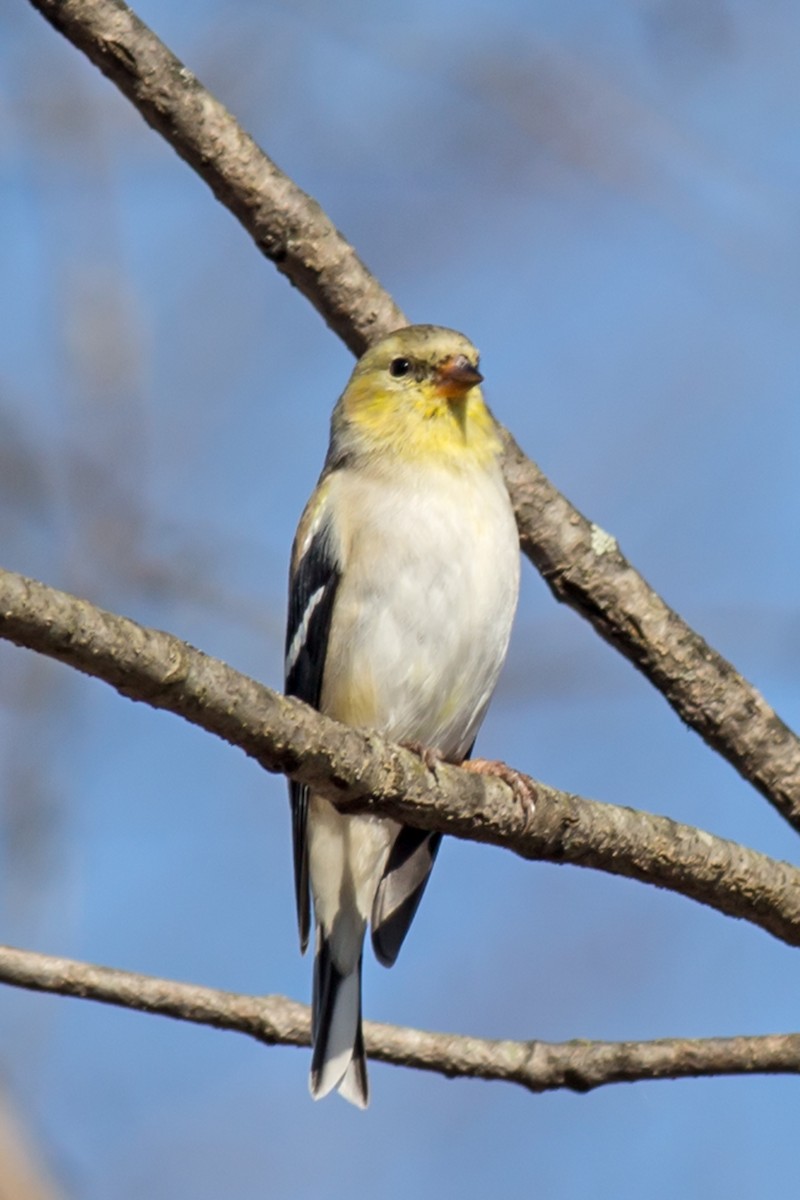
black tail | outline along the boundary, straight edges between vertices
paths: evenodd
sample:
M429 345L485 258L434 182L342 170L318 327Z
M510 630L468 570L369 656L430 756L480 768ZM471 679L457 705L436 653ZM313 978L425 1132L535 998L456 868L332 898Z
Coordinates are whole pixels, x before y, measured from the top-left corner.
M361 955L351 973L342 974L331 957L329 940L320 931L315 959L312 1010L312 1031L313 1051L310 1078L310 1092L315 1099L322 1098L335 1088L349 1101L362 1108L368 1105L368 1081L362 1029L361 996Z

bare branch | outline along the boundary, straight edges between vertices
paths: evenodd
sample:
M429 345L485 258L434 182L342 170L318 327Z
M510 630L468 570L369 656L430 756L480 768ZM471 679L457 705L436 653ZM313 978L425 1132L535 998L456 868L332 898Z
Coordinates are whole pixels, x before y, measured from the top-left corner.
M29 0L50 23L74 43L124 92L145 118L199 174L248 231L262 252L298 287L355 354L378 337L405 323L405 318L317 204L280 171L197 80L120 0ZM517 514L523 550L542 573L557 599L568 603L660 689L677 714L755 786L795 828L800 829L800 740L765 702L760 693L668 607L620 553L616 543L574 509L509 437L506 458L506 476Z
M556 597L584 616L601 636L622 653L659 689L678 715L764 795L790 824L800 831L800 740L748 681L672 610L624 557L615 539L580 514L525 455L506 431L505 474L517 516L522 549L540 572Z
M354 354L361 354L376 338L407 323L406 318L315 201L305 193L271 161L218 100L202 87L198 80L121 0L33 0L34 6L75 45L128 97L145 119L198 174L251 235L259 249L306 296Z
M536 813L531 824L506 784L441 764L432 772L411 752L390 744L377 733L364 733L332 721L294 699L288 699L166 633L152 630L11 572L0 571L0 637L55 658L108 683L124 695L181 716L247 752L267 769L310 784L346 811L372 811L465 838L505 847L525 858L590 867L663 887L755 924L791 945L800 945L800 870L754 851L662 817L583 799L536 782Z
M578 1040L562 1043L484 1039L453 1034L436 1033L365 1021L364 1030L367 1053L372 1059L447 1075L513 1082L535 1093L564 1088L583 1093L609 1083L711 1075L800 1072L800 1034L704 1039L666 1039L649 1042L606 1043ZM309 1046L309 1008L282 996L252 997L0 946L0 982L23 988L91 1000L242 1033L270 1045Z

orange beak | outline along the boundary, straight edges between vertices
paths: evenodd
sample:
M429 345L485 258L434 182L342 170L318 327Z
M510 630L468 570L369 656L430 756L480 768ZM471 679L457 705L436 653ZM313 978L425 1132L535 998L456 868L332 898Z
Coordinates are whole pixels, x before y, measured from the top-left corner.
M483 377L479 370L463 355L455 355L443 361L436 370L436 393L447 399L462 399L471 388L482 382Z

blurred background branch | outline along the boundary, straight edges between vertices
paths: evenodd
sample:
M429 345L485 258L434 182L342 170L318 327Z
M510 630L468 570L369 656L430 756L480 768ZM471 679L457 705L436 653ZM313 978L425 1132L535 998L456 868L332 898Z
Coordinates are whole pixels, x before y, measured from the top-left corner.
M65 1194L57 1184L46 1165L46 1155L29 1129L24 1129L12 1097L0 1088L0 1200L62 1200Z

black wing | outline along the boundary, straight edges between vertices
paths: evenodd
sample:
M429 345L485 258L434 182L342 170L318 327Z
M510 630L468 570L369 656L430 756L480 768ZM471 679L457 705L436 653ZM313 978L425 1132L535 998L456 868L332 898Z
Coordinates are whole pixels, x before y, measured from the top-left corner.
M285 692L319 709L333 605L341 574L332 546L327 522L322 521L313 533L304 553L293 569L290 585L285 656ZM291 807L295 884L298 925L302 953L307 949L310 927L310 915L307 832L308 786L289 781ZM297 545L301 545L305 518L298 532Z
M373 904L371 919L373 949L379 962L388 967L394 963L419 905L435 861L442 835L402 825L392 847ZM473 742L461 761L469 760L474 746Z
M422 897L435 861L442 835L402 825L392 847L373 904L371 919L373 950L379 962L386 967L394 964Z

